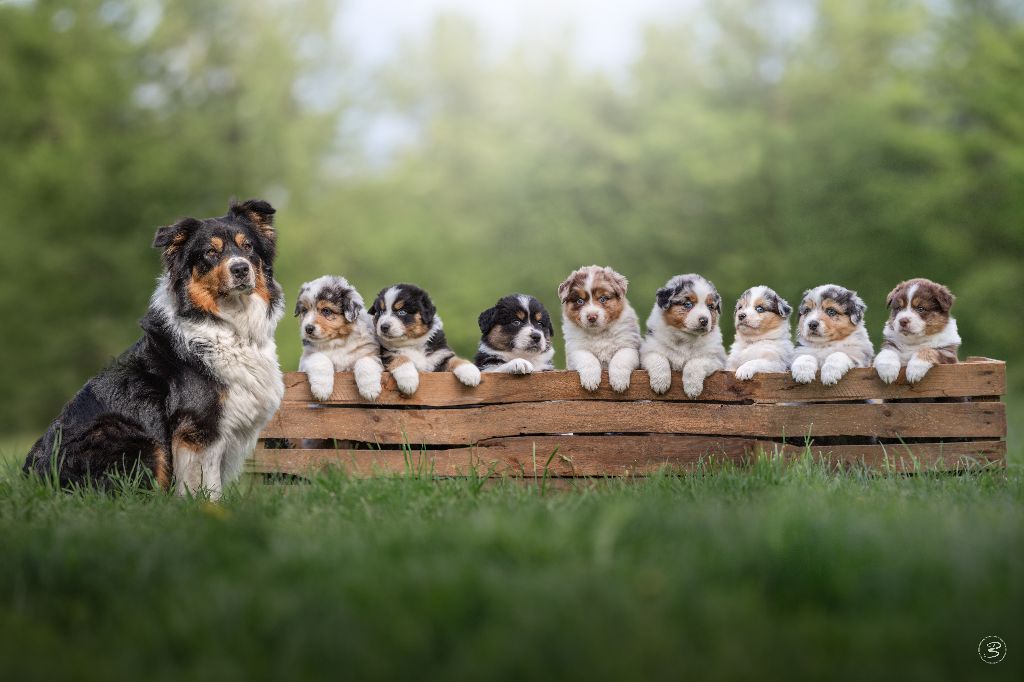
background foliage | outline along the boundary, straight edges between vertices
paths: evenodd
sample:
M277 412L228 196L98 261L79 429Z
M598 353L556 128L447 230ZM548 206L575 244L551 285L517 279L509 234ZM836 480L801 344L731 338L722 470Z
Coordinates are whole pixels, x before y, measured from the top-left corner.
M477 338L476 315L502 294L522 289L556 308L555 286L572 268L593 262L612 265L631 278L631 300L645 318L656 288L672 274L698 270L714 280L728 302L752 283L769 283L793 301L808 287L831 280L856 288L869 303L868 324L876 343L880 337L885 295L898 280L920 275L944 281L955 290L965 352L1009 359L1013 392L1021 389L1024 224L1024 11L1007 1L799 1L812 21L802 28L785 27L780 20L790 2L719 1L644 30L642 55L619 77L583 68L565 48L527 46L495 53L481 29L460 16L440 16L426 39L409 45L369 80L354 71L330 31L332 3L76 1L0 3L0 189L0 320L0 435L40 429L87 377L133 340L159 265L148 244L156 227L186 215L222 214L229 197L266 197L280 209L280 280L291 300L300 283L327 271L347 275L367 298L394 281L415 281L432 292L457 350L471 354ZM387 162L364 157L359 141L374 115L401 121L414 134ZM279 329L282 365L294 370L299 351L296 329L288 320Z

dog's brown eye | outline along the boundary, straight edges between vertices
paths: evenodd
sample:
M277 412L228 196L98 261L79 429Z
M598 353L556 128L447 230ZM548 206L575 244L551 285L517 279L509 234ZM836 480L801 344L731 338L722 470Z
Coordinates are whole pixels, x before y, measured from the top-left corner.
M914 309L919 313L923 313L925 312L925 308L923 306L919 306Z
M251 243L247 242L245 242L242 246L243 251L247 253L251 253L253 251L253 247Z
M207 257L212 259L217 257L218 253L216 249L211 248L207 250L206 255Z

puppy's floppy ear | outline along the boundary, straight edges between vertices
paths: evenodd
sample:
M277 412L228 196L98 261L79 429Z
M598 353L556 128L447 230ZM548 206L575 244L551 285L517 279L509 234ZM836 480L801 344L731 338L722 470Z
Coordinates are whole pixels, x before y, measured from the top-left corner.
M862 320L867 307L863 300L859 296L856 292L851 291L849 306L849 314L852 322L859 324Z
M497 312L496 306L482 312L478 317L478 325L482 334L485 334L493 327Z
M240 203L234 200L230 202L229 210L231 214L248 221L256 228L266 247L272 252L276 241L276 231L273 225L275 210L268 202L258 199L251 199Z
M294 311L294 316L297 317L300 315L301 301L302 295L306 292L307 288L306 286L302 286L297 296Z
M361 303L353 298L348 298L344 307L344 313L345 319L349 322L353 322L357 317L362 307Z
M431 325L436 314L436 308L429 296L425 291L421 291L419 299L421 310L421 318L424 324Z
M947 286L935 283L935 297L940 309L944 313L948 313L955 301L955 297Z
M887 296L886 301L886 307L891 308L895 299L901 292L904 286L905 282L902 282L892 289Z
M717 313L721 314L721 302L722 300L720 295L716 291L714 295L714 309Z
M668 287L662 287L656 291L656 301L658 306L663 309L669 309L670 300L675 291L674 288Z
M550 316L546 308L542 308L542 317L541 322L544 329L549 337L554 337L554 330L552 325Z
M572 287L579 277L580 271L578 270L570 274L569 277L560 284L557 290L560 302L564 304L567 300L567 297Z
M182 247L196 230L202 226L202 222L194 218L185 218L172 225L164 226L157 229L152 245L155 248L164 249L162 254L165 265L169 267L182 252Z
M604 270L610 281L613 287L619 295L624 297L626 295L628 288L628 282L627 278L617 272L610 267L605 266Z
M776 294L775 296L775 300L780 316L784 319L789 319L792 312L792 308L785 299L783 299Z
M381 313L385 309L384 300L384 296L387 289L385 288L380 291L368 311L371 316L375 316Z

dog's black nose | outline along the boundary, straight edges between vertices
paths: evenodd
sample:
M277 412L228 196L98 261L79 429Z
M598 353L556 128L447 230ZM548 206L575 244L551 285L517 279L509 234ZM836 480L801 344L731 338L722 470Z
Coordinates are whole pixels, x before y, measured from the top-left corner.
M304 327L306 334L312 334L315 330L315 328L313 324L308 324Z
M540 333L535 331L530 333L530 337L531 341L536 342L540 341L542 337Z
M808 322L808 328L811 330L815 331L819 328L820 324L817 320L813 320Z
M388 333L390 329L391 326L389 322L385 322L380 325L381 332L384 333Z
M747 316L745 312L741 312L739 313L738 313L737 317L740 321L745 320Z
M233 263L230 267L230 272L235 278L240 279L248 277L250 271L250 267L248 263L243 261Z
M709 318L703 316L698 319L699 326L701 327L705 327L707 326L709 322Z

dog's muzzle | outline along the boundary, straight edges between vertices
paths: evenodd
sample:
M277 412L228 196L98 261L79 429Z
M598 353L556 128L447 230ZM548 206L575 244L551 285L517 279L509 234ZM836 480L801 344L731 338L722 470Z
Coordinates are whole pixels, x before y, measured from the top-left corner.
M253 268L247 259L241 258L233 258L228 264L228 268L231 278L231 289L236 290L251 291L255 285L255 273Z

